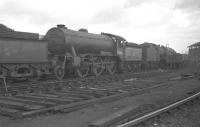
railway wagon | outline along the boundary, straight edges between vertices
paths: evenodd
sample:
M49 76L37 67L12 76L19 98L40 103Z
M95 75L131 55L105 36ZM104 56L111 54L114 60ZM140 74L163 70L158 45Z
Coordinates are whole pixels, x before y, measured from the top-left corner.
M146 42L142 44L141 45L143 49L142 51L142 55L143 61L142 68L146 70L147 69L153 69L158 68L159 64L160 58L159 46L155 44Z
M174 54L167 55L166 58L166 63L168 68L179 68L182 62L183 62L183 58L182 54L178 53L174 53Z
M191 71L198 72L200 72L200 42L196 42L198 43L195 43L191 45L187 48L189 48L189 51L188 58Z
M21 39L11 38L0 38L0 75L5 77L12 78L20 78L25 77L31 79L36 79L41 74L50 74L49 70L50 66L48 63L48 52L47 45L48 43L44 41L34 40Z
M111 74L115 73L117 64L118 56L121 58L123 54L123 44L125 40L118 36L113 35L104 33L100 34L96 34L90 33L85 29L81 29L78 31L68 29L65 25L57 25L57 27L51 28L47 33L44 38L44 40L50 41L49 42L48 48L50 53L54 56L56 56L57 61L56 59L57 68L55 74L57 74L57 78L58 78L62 79L65 74L65 72L74 72L80 77L84 77L90 74L96 75L96 76L100 75L105 71Z
M124 49L124 59L125 65L124 63L125 69L125 71L130 71L132 72L141 71L142 59L142 47L139 45L135 43L127 43Z
M182 57L181 55L176 53L176 51L171 48L163 46L161 46L159 47L160 53L160 59L159 66L162 68L166 68L164 69L169 68L176 68L176 66L177 66L180 61L181 63Z
M162 68L167 68L166 63L167 50L166 47L162 46L159 47L160 56L159 67Z

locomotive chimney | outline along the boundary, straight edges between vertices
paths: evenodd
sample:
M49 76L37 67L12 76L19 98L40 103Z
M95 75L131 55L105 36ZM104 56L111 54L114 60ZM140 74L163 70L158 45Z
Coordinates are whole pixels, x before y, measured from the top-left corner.
M84 32L88 33L88 30L83 28L79 29L80 32Z
M66 25L62 24L58 24L57 27L60 28L66 28L66 29L68 28L64 26Z

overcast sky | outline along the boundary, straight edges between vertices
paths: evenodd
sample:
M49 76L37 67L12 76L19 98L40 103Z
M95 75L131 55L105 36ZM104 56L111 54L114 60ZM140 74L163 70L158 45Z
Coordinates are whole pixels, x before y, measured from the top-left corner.
M45 34L49 28L56 26L56 24L65 24L68 28L76 30L80 28L87 28L89 32L95 33L106 32L116 34L124 37L128 41L137 43L150 42L163 45L167 43L178 52L182 52L187 49L187 46L195 42L200 41L200 0L0 0L0 23L4 24L18 31L25 31L34 32L42 34Z

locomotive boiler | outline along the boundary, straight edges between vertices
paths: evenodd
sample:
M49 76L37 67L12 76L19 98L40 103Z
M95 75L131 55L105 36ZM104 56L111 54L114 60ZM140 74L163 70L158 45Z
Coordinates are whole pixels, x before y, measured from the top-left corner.
M49 51L53 54L63 54L70 51L71 51L72 46L75 49L77 54L83 54L87 53L98 54L108 53L111 55L113 55L114 44L113 40L109 37L104 35L88 33L89 32L85 29L81 29L78 31L71 30L66 27L63 25L58 25L58 26L53 28L48 31L44 39L50 41L49 44Z
M115 35L103 33L101 34L96 34L90 33L85 29L81 29L78 31L71 30L66 27L63 25L57 25L57 27L51 28L47 33L43 39L49 41L48 48L49 51L51 55L55 57L55 69L55 73L57 77L62 79L65 74L63 73L68 72L71 70L75 70L76 74L81 77L85 77L89 74L93 74L97 76L101 74L105 71L111 74L112 74L116 71L117 67L118 56L122 56L122 46L125 41L125 39Z

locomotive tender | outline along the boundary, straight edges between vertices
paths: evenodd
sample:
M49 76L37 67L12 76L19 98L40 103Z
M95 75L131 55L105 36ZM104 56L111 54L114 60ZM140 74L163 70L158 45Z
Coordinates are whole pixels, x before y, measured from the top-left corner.
M141 71L142 64L143 58L142 54L143 50L142 46L139 45L135 43L126 43L126 44L123 50L124 50L124 54L123 52L124 56L124 71L131 72Z
M8 29L4 27L3 33L0 28L0 76L15 78L27 78L31 80L38 80L41 76L46 75L54 75L58 80L62 80L66 74L70 73L74 73L80 77L85 77L88 75L93 75L98 76L105 73L113 74L118 71L141 71L141 69L157 68L159 64L160 58L160 46L150 43L144 43L140 45L133 43L128 43L124 38L117 35L106 33L96 34L90 33L85 29L81 29L78 31L71 30L63 25L57 25L57 27L51 28L46 34L43 39L44 40L39 40L39 35L33 33L19 32Z
M0 76L17 78L26 77L31 79L32 80L39 78L40 73L41 74L49 74L50 72L50 65L48 59L48 52L46 46L47 48L48 43L44 41L36 40L19 39L7 38L0 38Z

